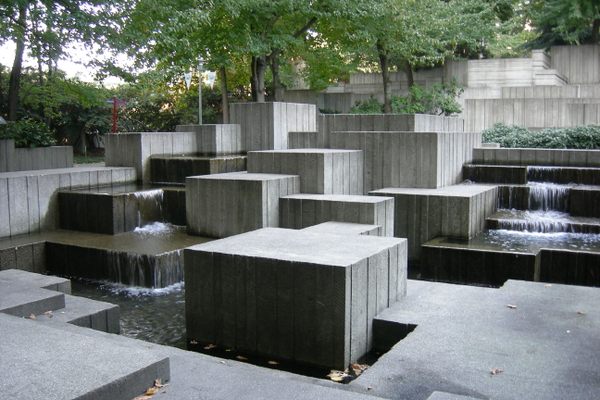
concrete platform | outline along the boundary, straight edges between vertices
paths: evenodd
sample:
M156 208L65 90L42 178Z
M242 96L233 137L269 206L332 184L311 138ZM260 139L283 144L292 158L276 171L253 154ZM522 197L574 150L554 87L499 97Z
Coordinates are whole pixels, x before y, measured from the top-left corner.
M11 282L0 281L0 313L8 314L18 317L28 317L31 315L38 315L48 311L54 311L65 307L64 293L56 292L49 290L36 288L28 285Z
M300 178L296 175L263 174L239 172L235 173L219 174L186 178L186 208L187 228L189 233L196 235L221 238L265 227L279 227L279 198L291 194L298 193L300 189Z
M332 368L344 368L351 362L355 362L372 348L372 331L371 322L374 316L404 295L406 278L406 241L402 239L362 236L337 235L271 228L267 228L185 249L186 303L186 317L187 337L202 343L212 343L252 353Z
M509 281L500 289L474 287L409 280L407 297L376 317L376 320L416 326L413 332L402 340L350 385L378 396L396 399L426 399L436 391L482 399L564 399L568 398L595 399L600 391L600 360L597 356L600 345L600 290L593 288L513 281ZM502 370L493 376L492 369Z
M155 155L150 158L150 181L155 184L176 184L185 185L185 178L189 176L193 176L215 174L231 172L246 171L246 156L239 155L219 156L196 156L192 155L178 156L167 156Z
M384 197L349 195L296 194L280 198L280 226L285 228L300 229L330 221L375 225L379 225L383 236L394 236L394 200L390 197Z
M9 283L25 286L46 289L67 294L71 294L71 283L69 279L50 275L44 275L36 273L33 273L17 269L9 269L7 270L0 271L0 282Z
M369 195L394 197L394 236L408 238L410 260L420 260L421 245L427 241L441 235L457 238L470 238L485 228L485 218L496 211L497 187L490 185L480 185L464 184L435 189L386 188L370 192Z
M89 188L117 184L130 183L135 181L135 170L127 168L77 167L71 168L0 173L0 228L0 238L39 232L58 228L58 201L56 192L60 189Z
M32 321L0 314L0 353L0 368L3 372L0 382L0 389L4 397L12 399L117 399L128 400L143 393L157 379L167 382L170 375L168 358L150 353L144 346L124 346L95 340L91 337L63 329L58 329Z
M300 193L329 194L363 194L363 156L360 150L338 150L309 148L310 149L255 151L248 152L248 173L266 173L300 175Z
M241 128L239 124L215 124L199 125L177 125L176 132L193 132L197 134L196 139L196 148L194 152L204 155L214 156L219 155L239 154L245 151L242 141Z
M304 231L316 233L343 234L341 235L359 235L378 236L382 236L381 227L377 225L352 223L333 221L329 221L315 225L302 229Z

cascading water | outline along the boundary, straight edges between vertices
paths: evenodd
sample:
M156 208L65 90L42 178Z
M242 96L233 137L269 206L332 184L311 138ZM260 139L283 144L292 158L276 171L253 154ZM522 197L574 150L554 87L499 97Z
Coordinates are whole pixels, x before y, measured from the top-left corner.
M568 214L555 211L542 212L544 211L529 211L519 212L512 210L504 210L504 215L511 218L497 218L497 229L517 231L544 233L573 232L573 228L568 219Z
M527 185L529 189L529 200L528 209L533 210L541 210L546 211L551 210L564 211L568 211L570 186L566 185L560 185L552 183L540 182L532 182Z
M141 227L150 222L157 221L163 221L163 201L164 191L161 189L153 189L155 190L138 191L131 194L131 195L136 203L138 215L138 227Z
M564 180L562 175L564 175L564 168L559 167L543 166L527 166L527 180L530 182L560 182Z

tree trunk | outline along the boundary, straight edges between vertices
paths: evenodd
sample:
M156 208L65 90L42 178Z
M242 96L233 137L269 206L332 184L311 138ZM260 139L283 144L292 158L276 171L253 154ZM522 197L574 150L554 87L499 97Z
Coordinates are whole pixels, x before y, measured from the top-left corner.
M274 101L284 101L284 88L281 82L280 69L279 59L280 57L281 51L277 49L274 49L269 57L271 72L272 70L273 83Z
M252 58L252 90L253 94L252 97L254 101L261 103L265 103L265 77L266 61L265 56L255 57L254 55Z
M222 104L222 114L223 124L229 124L229 106L227 86L227 72L225 67L220 67L220 84Z
M22 72L22 64L25 45L25 30L27 14L27 5L22 3L19 7L18 31L16 39L16 50L13 65L10 76L8 100L8 118L11 122L17 119L17 112L19 104L19 97L20 83Z
M389 89L389 63L388 54L380 40L377 43L377 48L383 81L384 105L384 113L388 114L392 112L391 105Z
M414 80L414 74L413 69L411 65L408 61L404 61L404 68L403 68L406 74L407 78L408 87L409 89L413 87L415 83Z
M592 43L596 44L600 44L600 18L598 18L593 21L592 30L592 35L591 40L592 38Z

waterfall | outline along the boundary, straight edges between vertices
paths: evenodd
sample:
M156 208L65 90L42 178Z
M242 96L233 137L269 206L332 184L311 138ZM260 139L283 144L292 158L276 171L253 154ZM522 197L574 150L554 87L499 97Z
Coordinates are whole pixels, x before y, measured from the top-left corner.
M179 282L183 281L183 254L182 250L175 250L154 256L112 251L107 251L106 258L106 264L107 272L104 278L110 281L130 286L135 286L155 288L160 288L169 286Z
M529 190L529 202L528 209L533 210L541 210L545 211L549 210L566 211L568 210L568 203L570 186L553 184L553 183L533 182L528 184Z
M137 225L140 227L150 222L159 221L163 221L163 199L164 191L161 189L155 189L153 190L139 191L131 194L131 195L136 203L138 215L138 221Z
M564 222L553 220L522 220L500 219L498 222L497 229L513 231L521 231L541 233L547 233L570 232L571 225Z
M527 177L528 181L533 182L560 182L563 174L564 168L560 167L538 166L527 166Z

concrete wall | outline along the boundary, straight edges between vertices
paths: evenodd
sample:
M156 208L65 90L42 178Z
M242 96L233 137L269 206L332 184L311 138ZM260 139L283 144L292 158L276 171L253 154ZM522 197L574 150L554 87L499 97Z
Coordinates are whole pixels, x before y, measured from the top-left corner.
M464 130L464 121L457 117L449 117L420 114L376 114L372 115L350 114L323 114L318 117L318 129L316 133L310 132L305 134L296 132L290 132L290 148L301 148L307 143L316 148L331 148L331 133L339 131L391 131L424 132L441 131L460 132Z
M599 111L600 99L474 99L465 101L465 129L469 131L480 131L492 127L497 123L503 123L509 125L516 125L528 128L570 127L593 124L600 124L600 115Z
M600 150L578 150L556 149L500 148L475 148L473 151L473 163L516 165L536 165L559 166L584 167L600 167Z
M33 148L15 148L14 140L10 139L0 140L0 172L5 172L31 170L62 168L68 168L73 166L73 150L71 146L57 146Z
M363 149L364 161L363 189L367 191L388 187L436 188L457 183L462 180L462 168L463 164L471 161L473 148L481 145L481 135L477 133L459 132L388 132L375 131L371 132L334 132L331 136L331 144L333 148L352 149Z
M135 181L135 170L128 168L99 168L83 167L37 171L29 171L0 173L0 226L0 238L49 230L58 229L58 190L79 187L88 188L119 183L126 183Z
M462 239L470 239L485 228L485 219L496 211L496 206L498 191L496 186L480 185L458 185L437 189L410 189L388 188L370 192L370 195L394 197L394 236L408 239L408 252L409 260L417 262L420 258L422 244L438 236L444 236Z
M552 68L556 69L567 78L570 84L600 84L600 45L581 45L579 46L553 46L550 51Z
M309 104L274 102L266 103L233 103L230 107L230 120L232 124L240 124L244 147L247 151L256 150L279 150L288 148L288 132L293 131L316 131L316 106Z
M214 156L236 154L245 152L242 141L241 132L241 127L236 124L214 124L212 125L179 125L175 128L177 132L193 132L197 133L197 145L196 154Z
M135 168L137 181L150 182L151 178L150 169L150 156L155 154L170 155L177 155L195 153L198 151L198 134L194 132L142 132L138 133L123 133L106 135L105 140L105 166L131 167Z

